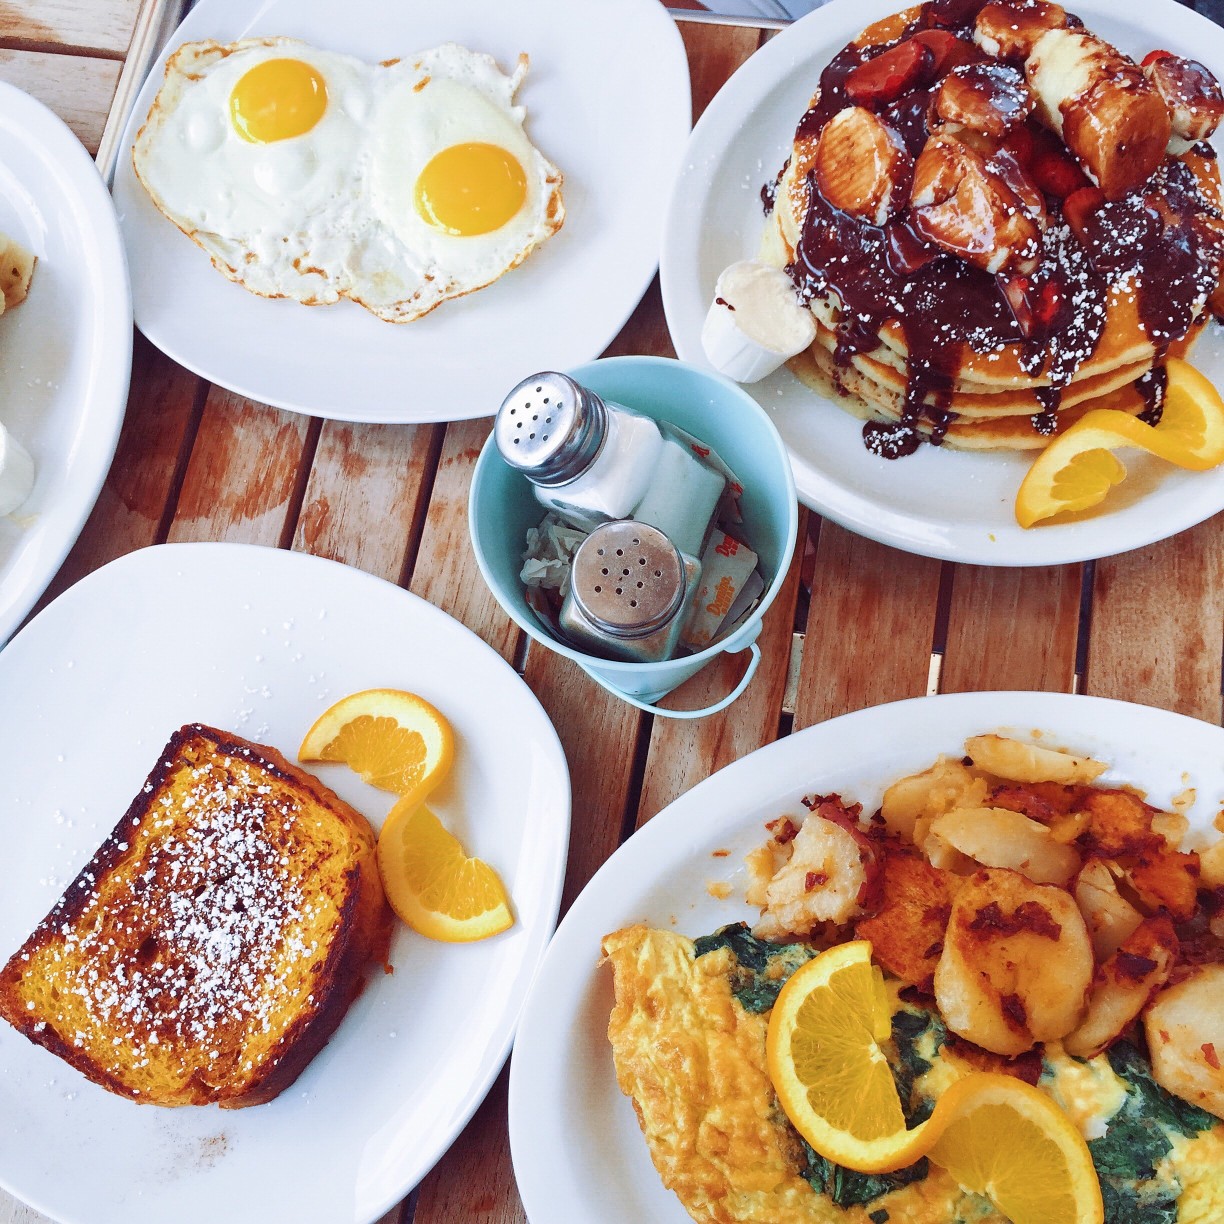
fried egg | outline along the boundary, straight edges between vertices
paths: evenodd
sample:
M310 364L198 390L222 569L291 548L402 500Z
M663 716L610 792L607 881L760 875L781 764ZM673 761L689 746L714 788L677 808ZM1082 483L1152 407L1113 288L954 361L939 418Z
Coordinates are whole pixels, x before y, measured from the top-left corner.
M486 286L520 262L563 224L562 175L531 143L522 128L526 112L512 101L528 69L525 55L508 77L489 56L450 43L413 57L374 65L286 38L258 38L228 44L186 43L167 62L165 80L133 147L133 168L157 207L208 253L218 270L254 293L319 305L351 298L384 319L406 323L446 300Z

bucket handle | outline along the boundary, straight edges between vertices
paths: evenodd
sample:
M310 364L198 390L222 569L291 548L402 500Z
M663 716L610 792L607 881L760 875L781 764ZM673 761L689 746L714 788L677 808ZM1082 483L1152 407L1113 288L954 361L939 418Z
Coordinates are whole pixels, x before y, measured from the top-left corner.
M754 675L761 660L761 650L754 640L746 647L752 655L744 675L731 692L718 701L706 707L693 710L672 710L645 702L623 691L580 662L579 665L588 676L611 694L648 713L671 718L689 720L709 716L726 708L744 692Z

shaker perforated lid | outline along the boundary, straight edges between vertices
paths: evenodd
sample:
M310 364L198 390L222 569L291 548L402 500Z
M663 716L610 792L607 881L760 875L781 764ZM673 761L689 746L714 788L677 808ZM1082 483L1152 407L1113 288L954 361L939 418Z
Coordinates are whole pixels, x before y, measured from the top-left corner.
M572 563L571 588L574 602L597 629L616 637L635 637L650 633L667 623L682 605L687 580L681 555L666 535L655 527L633 520L617 520L597 527L579 546Z
M499 453L510 466L524 473L535 483L547 486L562 485L578 477L597 456L606 432L607 410L600 397L562 373L544 370L523 380L507 395L497 413L494 432Z

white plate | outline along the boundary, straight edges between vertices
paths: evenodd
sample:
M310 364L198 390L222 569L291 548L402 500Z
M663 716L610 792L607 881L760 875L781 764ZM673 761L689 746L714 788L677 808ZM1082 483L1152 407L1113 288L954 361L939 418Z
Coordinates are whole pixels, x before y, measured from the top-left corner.
M480 944L443 946L397 925L391 948L394 975L374 973L331 1040L294 1085L268 1105L235 1111L142 1106L110 1094L0 1022L0 1185L56 1219L83 1224L366 1223L403 1197L441 1155L481 1101L505 1057L523 998L555 922L567 852L570 790L565 760L549 719L514 671L475 635L436 608L392 585L337 563L301 554L234 544L179 544L132 553L95 572L51 604L0 655L0 833L5 847L0 874L0 964L21 942L125 811L174 728L197 719L277 747L291 757L314 718L343 694L369 687L402 687L422 694L446 713L457 735L454 771L430 803L470 850L501 872L518 919L509 932ZM315 772L379 826L393 800L338 764Z
M689 1217L657 1178L630 1102L617 1087L606 1031L613 1000L610 971L597 965L601 936L639 921L697 936L730 922L756 919L759 911L744 904L744 854L765 840L764 822L784 813L803 815L801 796L835 791L873 811L890 781L931 764L940 753L961 754L966 736L995 730L1027 737L1041 730L1045 742L1092 754L1112 765L1104 781L1132 782L1146 789L1153 803L1164 804L1191 785L1198 800L1188 815L1196 831L1208 829L1224 795L1224 730L1165 711L1102 699L1038 693L970 693L917 699L868 709L808 728L749 755L691 789L631 837L594 876L559 926L524 1008L511 1065L509 1088L510 1141L516 1176L530 1224L622 1224L626 1221L685 1224ZM732 899L717 902L706 889L716 879L732 883Z
M27 301L0 318L0 366L4 381L0 401L0 419L36 460L36 482L30 497L13 515L0 517L0 646L12 634L60 566L88 517L113 457L125 409L131 362L132 314L126 266L111 201L89 155L66 125L43 105L9 84L0 83L0 228L39 256Z
M924 446L912 457L891 461L871 455L862 444L862 423L804 386L784 367L770 378L745 388L770 410L791 454L799 496L804 503L858 534L922 555L985 565L1043 565L1083 560L1129 550L1182 531L1224 508L1224 467L1207 474L1185 473L1131 449L1123 453L1129 479L1110 495L1109 508L1079 522L1020 529L1012 515L1016 490L1035 453L979 455ZM695 127L666 219L660 274L665 314L678 356L707 367L699 335L718 274L731 262L756 255L764 220L759 191L783 166L796 127L828 61L869 23L902 7L898 0L834 0L775 37L740 68L717 95ZM1172 0L1119 4L1114 0L1086 0L1073 6L1092 31L1139 56L1156 46L1198 58L1224 80L1224 30ZM1193 362L1224 387L1224 339L1218 324L1193 349Z
M645 290L657 265L664 202L684 146L691 114L687 61L680 35L658 0L426 0L406 5L373 0L201 0L175 33L139 95L123 144L113 188L132 270L136 323L148 338L176 360L215 382L263 402L335 419L389 422L456 420L491 415L516 381L541 368L567 368L597 357L618 332ZM385 323L351 302L310 309L291 301L258 299L214 271L206 255L154 208L132 172L130 153L136 130L149 111L168 53L189 39L232 40L249 35L289 35L372 62L411 54L450 40L493 55L505 70L526 50L532 68L516 100L527 108L527 135L565 174L566 219L562 230L498 282L407 325Z

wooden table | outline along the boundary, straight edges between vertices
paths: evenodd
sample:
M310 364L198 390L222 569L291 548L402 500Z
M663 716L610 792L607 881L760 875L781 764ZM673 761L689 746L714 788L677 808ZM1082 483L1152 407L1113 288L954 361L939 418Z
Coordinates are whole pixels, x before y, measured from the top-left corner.
M574 819L563 910L622 839L706 775L790 731L866 706L938 691L1033 689L1088 692L1146 703L1221 723L1224 638L1224 515L1161 544L1093 564L1033 569L977 568L910 556L857 537L801 508L800 545L783 591L765 619L760 672L742 698L723 714L692 722L650 718L607 694L567 661L530 644L500 610L479 576L468 540L465 510L472 468L491 421L395 426L323 422L250 402L181 369L137 336L129 406L115 461L85 531L42 602L126 551L165 541L233 540L311 552L343 561L406 587L464 622L519 669L558 727L573 774ZM0 5L0 75L49 102L94 152L98 147L142 5L136 0L8 0ZM466 1130L420 1186L383 1224L505 1224L526 1219L514 1187L506 1130L505 1072ZM691 68L695 117L732 72L770 35L755 28L681 23ZM608 352L673 355L655 284ZM726 656L676 693L676 705L703 705L736 682L744 661ZM44 1219L0 1192L0 1224L34 1224Z

